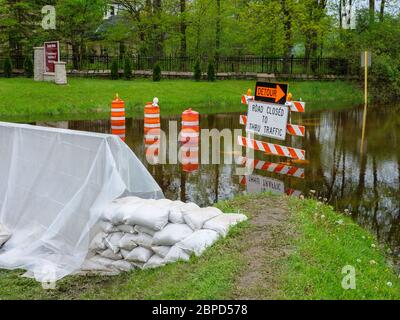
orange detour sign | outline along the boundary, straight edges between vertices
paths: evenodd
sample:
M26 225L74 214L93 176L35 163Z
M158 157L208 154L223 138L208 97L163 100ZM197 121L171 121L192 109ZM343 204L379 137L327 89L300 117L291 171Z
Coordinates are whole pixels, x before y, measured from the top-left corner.
M111 118L111 134L119 136L124 142L126 138L126 125L125 110L125 106L124 101L119 98L118 94L117 94L115 99L112 103Z
M199 170L199 148L200 126L200 116L198 112L194 111L190 108L182 113L182 122L181 141L182 143L181 152L183 171L188 172L193 172Z
M285 104L287 100L288 90L288 84L278 83L261 82L257 82L256 86L255 99L257 101L262 101L272 103L281 104Z

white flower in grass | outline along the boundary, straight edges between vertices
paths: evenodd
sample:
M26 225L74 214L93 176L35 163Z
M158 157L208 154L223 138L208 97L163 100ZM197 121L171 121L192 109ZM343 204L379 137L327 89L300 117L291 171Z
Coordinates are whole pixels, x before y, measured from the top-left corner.
M376 245L375 244L371 244L371 246L372 248L376 248Z
M360 259L355 260L359 263L361 263L363 261Z
M341 219L335 222L338 224L341 225L345 222Z
M302 200L306 199L305 198L304 195L300 195L299 199L300 198Z
M348 211L350 210L346 209L345 208L344 213L348 214L350 212Z
M323 198L323 201L326 202L329 200L327 198Z
M392 282L388 281L390 282L387 282L387 286L390 287L392 287L393 283L392 285Z
M362 236L362 239L366 239L366 237L364 236Z
M315 194L317 192L314 190L310 190L311 195L312 194Z
M324 219L325 217L325 215L321 215L321 219Z
M378 263L374 260L370 260L370 264L372 265L376 265Z

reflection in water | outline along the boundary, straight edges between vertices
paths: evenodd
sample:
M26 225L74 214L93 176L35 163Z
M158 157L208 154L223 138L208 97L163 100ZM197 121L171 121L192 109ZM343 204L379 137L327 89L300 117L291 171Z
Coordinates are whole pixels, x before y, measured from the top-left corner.
M325 198L340 211L348 209L359 224L375 232L380 241L388 243L394 251L394 258L400 258L400 193L399 188L400 182L400 108L371 107L368 111L364 153L360 156L363 110L359 108L335 112L325 112L300 115L293 115L293 123L306 125L306 138L289 136L285 145L306 149L306 158L311 162L305 166L305 179L280 175L262 170L256 170L251 178L248 177L246 183L235 174L235 165L201 165L198 171L190 173L184 172L179 165L159 165L153 166L146 163L143 139L143 120L127 119L127 143L147 167L164 191L167 198L195 202L201 205L210 205L219 200L230 198L245 191L259 192L269 187L292 192L299 190L308 195L310 189L317 190L317 197ZM201 117L201 128L234 129L243 129L239 123L239 114L215 114ZM70 121L68 125L69 129L110 133L110 121ZM255 158L277 163L286 159L256 153ZM176 120L180 127L180 117L162 118L161 125L163 130L168 133L168 120Z

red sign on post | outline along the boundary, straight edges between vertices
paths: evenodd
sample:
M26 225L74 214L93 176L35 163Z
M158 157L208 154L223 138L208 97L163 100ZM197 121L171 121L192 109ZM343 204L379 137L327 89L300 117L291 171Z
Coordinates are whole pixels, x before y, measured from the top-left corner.
M53 42L46 42L44 43L45 59L45 64L46 72L49 73L54 73L55 71L55 63L60 61L60 55L59 44L58 40Z

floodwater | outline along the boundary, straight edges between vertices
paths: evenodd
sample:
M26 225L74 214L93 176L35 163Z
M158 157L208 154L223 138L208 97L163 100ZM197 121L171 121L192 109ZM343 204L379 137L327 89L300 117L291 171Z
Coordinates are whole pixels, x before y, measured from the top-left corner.
M166 198L192 201L204 206L247 192L256 192L271 191L296 195L302 194L324 199L339 211L349 210L356 222L375 233L380 241L389 245L393 253L393 258L400 267L400 125L400 107L377 107L368 108L366 131L362 154L360 150L361 142L363 108L356 108L337 111L327 111L292 115L292 123L306 125L306 134L304 138L290 136L280 144L305 149L308 163L291 164L304 169L305 179L258 170L254 170L253 174L246 179L236 174L237 164L226 164L214 165L201 165L198 170L190 173L183 171L181 165L151 165L146 161L143 137L143 119L127 119L127 143L146 166L164 191ZM203 115L200 122L202 129L245 129L239 123L239 113ZM79 130L110 133L110 121L70 121L55 123L36 123L40 125L48 125ZM267 156L260 152L256 152L253 158L278 163L286 160L273 156ZM162 118L162 129L168 134L169 120L180 121L179 117ZM239 156L237 152L226 152L227 157ZM315 189L315 195L309 191ZM232 137L232 141L236 142L236 138Z

